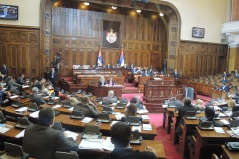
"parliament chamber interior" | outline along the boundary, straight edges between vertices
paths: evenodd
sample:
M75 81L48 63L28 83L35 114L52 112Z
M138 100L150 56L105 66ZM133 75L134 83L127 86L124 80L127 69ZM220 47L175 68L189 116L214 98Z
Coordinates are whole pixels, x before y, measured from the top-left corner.
M239 0L179 0L33 0L23 0L19 1L9 0L1 0L0 5L0 143L0 158L43 159L106 159L117 158L126 159L133 158L156 159L239 159L239 30Z

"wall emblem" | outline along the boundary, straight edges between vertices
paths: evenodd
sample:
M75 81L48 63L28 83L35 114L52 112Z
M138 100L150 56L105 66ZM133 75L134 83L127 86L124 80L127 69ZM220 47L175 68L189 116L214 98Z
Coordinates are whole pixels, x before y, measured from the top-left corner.
M109 33L107 30L106 35L106 40L110 43L114 43L117 39L117 32L113 32L113 29L111 28Z

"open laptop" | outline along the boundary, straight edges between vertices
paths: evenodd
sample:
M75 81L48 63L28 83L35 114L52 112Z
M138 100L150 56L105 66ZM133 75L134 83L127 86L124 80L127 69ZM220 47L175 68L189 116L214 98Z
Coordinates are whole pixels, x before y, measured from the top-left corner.
M27 110L31 112L34 112L38 110L37 104L35 103L30 103L30 105L28 109Z
M100 122L105 123L109 123L111 121L109 117L109 114L101 113L100 113L98 118L97 121Z
M187 119L192 120L196 120L197 119L196 114L196 112L194 111L187 111L185 117Z
M81 137L81 138L86 139L100 139L102 137L102 133L100 133L100 127L96 125L86 125L85 128L86 129L82 132Z
M62 107L67 108L71 108L72 106L70 102L68 101L62 103Z
M116 106L117 109L125 109L125 105L122 103L117 103Z
M6 142L4 142L5 152L2 156L0 156L1 159L24 159L28 158L29 154L28 154L24 152L23 151L21 146L14 144Z
M28 119L27 117L22 117L24 118L18 117L17 118L18 123L14 126L17 128L24 129L29 125L31 124Z
M128 116L127 119L129 125L132 126L139 126L141 123L140 117L134 116Z
M199 123L199 128L203 130L214 130L214 128L212 124L212 121L204 121Z
M73 110L71 116L70 114L70 118L75 119L79 119L80 120L84 118L84 116L82 112L83 111Z
M15 108L17 108L21 107L21 104L19 100L14 100L14 102L11 106Z

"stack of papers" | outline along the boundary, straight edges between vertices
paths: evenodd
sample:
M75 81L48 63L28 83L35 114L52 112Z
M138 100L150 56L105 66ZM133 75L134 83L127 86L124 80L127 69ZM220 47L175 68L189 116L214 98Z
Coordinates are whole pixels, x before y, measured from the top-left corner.
M60 107L62 106L58 104L52 107L53 108L55 109Z
M152 128L151 124L143 124L143 130L152 130Z
M111 142L111 137L107 137L104 143L103 144L103 149L110 151L113 151L114 147L115 148L113 144Z
M141 126L132 126L132 131L137 131L141 132Z
M67 137L72 137L75 141L77 138L78 134L70 131L64 131L64 135Z
M224 124L226 125L231 123L228 122L230 121L228 121L224 119L219 120Z
M136 112L139 114L147 114L149 112L145 109L141 109Z
M93 118L87 117L85 117L82 121L83 123L87 123L91 122Z
M4 133L8 131L9 130L11 130L5 126L7 125L5 124L0 124L0 133Z
M74 107L72 107L67 110L72 111L73 111Z
M222 113L219 113L219 117L226 117L226 115Z
M22 88L29 88L31 86L27 85L23 85Z
M141 118L147 120L149 120L150 119L148 115L141 115Z
M223 127L214 127L214 130L218 133L225 133L223 129L221 128Z
M36 111L28 115L34 118L38 118L39 114L39 111Z
M163 108L167 108L169 106L167 105L162 105Z
M112 126L119 121L112 121L110 126Z
M124 114L116 114L115 116L117 120L121 120L121 118L125 116Z
M101 150L102 152L103 148L104 139L83 139L79 145L79 149L92 149Z
M19 95L15 95L10 97L11 99L19 97L17 96Z

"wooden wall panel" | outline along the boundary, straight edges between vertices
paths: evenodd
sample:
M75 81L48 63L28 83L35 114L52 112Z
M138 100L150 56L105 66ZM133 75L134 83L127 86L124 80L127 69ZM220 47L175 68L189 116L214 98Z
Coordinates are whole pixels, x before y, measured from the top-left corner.
M43 68L41 68L41 63L39 47L39 29L27 27L26 28L22 27L20 27L0 25L0 57L1 55L0 66L6 64L9 70L9 75L13 76L14 77L18 77L19 74L23 73L27 77L33 77L31 78L39 77L43 71Z
M217 44L203 43L188 41L181 41L180 49L179 51L178 68L184 78L185 77L199 76L208 75L213 75L219 73L221 73L226 70L227 49L227 45L221 44Z
M50 55L52 60L58 50L68 50L66 58L65 51L63 51L64 62L62 64L64 77L71 75L71 69L73 64L84 65L95 65L98 54L99 45L101 42L103 20L120 21L120 36L124 51L125 63L129 65L132 64L139 67L150 67L151 65L155 68L161 69L163 58L160 58L161 56L166 57L167 40L167 30L160 18L149 18L133 16L129 16L117 14L113 14L91 11L70 8L56 7L53 10L53 49L53 53ZM104 64L117 64L120 56L120 48L116 49L102 48L102 53ZM158 54L157 59L152 61L151 54Z
M232 11L231 20L234 21L238 21L239 19L239 0L232 0Z

